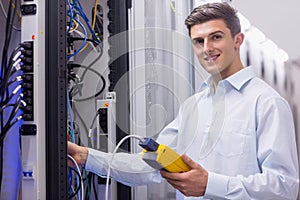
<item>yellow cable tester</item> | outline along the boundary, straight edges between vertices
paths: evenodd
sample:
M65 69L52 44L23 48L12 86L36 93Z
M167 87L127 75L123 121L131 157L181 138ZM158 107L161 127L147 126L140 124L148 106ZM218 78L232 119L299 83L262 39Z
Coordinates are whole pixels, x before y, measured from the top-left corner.
M190 170L190 168L182 159L180 155L167 146L162 144L157 143L156 141L150 138L144 138L144 140L140 141L139 144L143 149L142 156L143 160L149 165L154 168L159 170L163 169L169 172L177 173L186 172Z

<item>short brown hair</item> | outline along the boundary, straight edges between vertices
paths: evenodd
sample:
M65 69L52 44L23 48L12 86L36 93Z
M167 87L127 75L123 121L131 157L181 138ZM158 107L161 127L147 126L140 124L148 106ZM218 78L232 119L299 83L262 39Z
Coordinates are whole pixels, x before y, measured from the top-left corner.
M186 17L185 24L188 29L190 35L190 30L192 26L206 22L211 20L222 19L231 32L231 35L234 36L238 33L241 32L241 28L240 21L237 15L237 11L227 3L223 2L224 3L207 3L199 6L195 8L187 18Z

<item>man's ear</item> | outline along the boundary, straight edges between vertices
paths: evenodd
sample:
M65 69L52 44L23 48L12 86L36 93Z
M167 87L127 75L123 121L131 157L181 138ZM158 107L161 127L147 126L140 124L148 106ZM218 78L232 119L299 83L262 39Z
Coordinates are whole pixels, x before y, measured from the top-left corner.
M244 36L245 37L243 33L239 32L241 33L236 34L235 37L235 48L238 49L242 44L244 40Z

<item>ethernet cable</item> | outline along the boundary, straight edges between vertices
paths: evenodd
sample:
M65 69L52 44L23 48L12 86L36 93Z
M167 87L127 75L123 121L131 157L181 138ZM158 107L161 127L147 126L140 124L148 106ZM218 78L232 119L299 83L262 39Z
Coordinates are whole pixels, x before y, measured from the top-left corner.
M68 153L68 158L73 162L76 168L79 175L81 187L81 193L78 195L81 196L81 200L84 200L84 187L82 177L79 166L78 165L74 158L70 155Z
M78 20L75 18L73 19L80 25L84 32L84 36L85 35L83 43L81 45L78 50L73 53L69 55L67 55L67 58L70 58L78 54L85 45L87 41L87 31L83 24Z
M109 184L109 179L110 175L111 167L114 157L114 156L119 148L123 143L123 142L129 138L134 138L140 140L138 141L143 141L143 138L141 136L135 135L128 135L126 136L120 140L120 141L115 148L112 154L112 156L109 163L107 173L106 185L105 196L105 200L108 200L108 196Z

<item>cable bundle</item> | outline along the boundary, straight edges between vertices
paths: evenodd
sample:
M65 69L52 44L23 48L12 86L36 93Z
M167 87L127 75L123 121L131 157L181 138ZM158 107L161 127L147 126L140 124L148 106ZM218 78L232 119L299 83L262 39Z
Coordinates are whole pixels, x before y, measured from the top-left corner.
M17 46L12 53L9 59L8 65L3 71L4 73L1 79L0 86L0 96L1 100L0 104L1 108L1 125L0 146L2 146L4 139L11 127L23 118L22 113L20 110L26 108L27 104L23 99L24 95L23 92L23 88L33 89L32 80L32 75L28 75L23 73L23 69L28 70L32 69L32 65L28 65L25 63L32 63L32 43L28 42L24 42Z
M100 11L100 5L98 5L98 0L95 0L95 5L92 12L93 19L91 24L81 5L79 0L66 0L67 6L67 16L68 20L67 25L67 42L68 74L67 72L68 78L69 90L67 95L69 119L68 126L68 136L69 140L76 143L80 143L79 129L78 123L82 123L82 124L88 133L88 129L84 121L78 112L74 103L75 102L82 102L93 99L100 95L104 90L106 86L105 78L96 70L92 68L97 61L101 58L103 51L101 41L103 37L102 22L99 15ZM97 190L95 186L98 180L94 180L94 174L85 172L85 169L75 165L75 168L69 167L69 182L68 198L72 199L76 198L81 199L91 199L92 190L94 190L94 197L97 198ZM103 85L99 90L86 97L82 97L82 90L85 83L84 83L87 72L91 72L101 79ZM81 64L77 64L73 63L73 58L85 50L88 45L89 44L98 55L89 65L85 66ZM78 69L84 69L81 74L78 74ZM73 42L80 42L77 47ZM73 97L78 94L81 98L75 98ZM78 138L74 136L78 134ZM97 28L95 32L95 27ZM80 122L77 121L78 118Z
M68 58L70 58L76 55L85 49L87 45L87 41L91 41L96 44L100 44L100 41L96 34L94 30L94 23L92 28L91 24L90 26L89 20L82 7L79 1L80 0L76 0L70 1L72 0L66 0L68 6L67 15L69 18L68 26L67 29L67 33L69 37L68 39L69 45L69 50ZM72 41L74 41L70 35L72 32L76 31L76 30L79 25L82 29L84 33L83 34L83 38L75 39L78 40L83 40L83 41L80 47L76 51L72 52L72 45L73 45ZM87 27L90 32L92 37L91 39L88 38L88 34ZM79 20L82 19L85 23L85 25ZM86 24L87 28L85 27ZM97 1L96 4L97 6Z
M14 21L16 14L16 9L15 9L17 1L15 0L9 1L7 15L4 11L4 9L1 1L1 5L2 10L4 13L6 18L5 33L4 44L2 50L2 55L0 75L0 106L0 125L1 129L0 136L0 193L1 191L2 180L3 174L3 142L6 135L12 126L22 118L18 112L20 107L25 106L20 95L20 89L18 85L20 81L20 77L15 76L15 80L10 78L15 75L18 70L18 66L20 61L15 57L15 53L19 50L15 49L10 58L8 60L8 53L11 40L12 32L14 28ZM12 88L15 87L10 97L8 88ZM9 113L9 115L5 117L4 113ZM15 85L14 82L18 82Z

